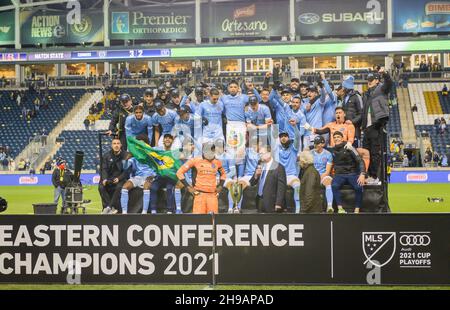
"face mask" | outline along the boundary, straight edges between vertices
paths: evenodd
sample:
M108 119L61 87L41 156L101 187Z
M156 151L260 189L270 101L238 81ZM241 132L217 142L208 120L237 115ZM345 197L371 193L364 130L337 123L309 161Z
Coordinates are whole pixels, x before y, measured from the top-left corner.
M213 160L215 157L214 153L208 152L207 153L203 155L206 160Z

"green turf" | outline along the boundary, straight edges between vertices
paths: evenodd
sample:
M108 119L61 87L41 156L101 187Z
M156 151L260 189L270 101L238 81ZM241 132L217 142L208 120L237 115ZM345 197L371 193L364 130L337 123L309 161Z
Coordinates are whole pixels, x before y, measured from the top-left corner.
M389 188L389 194L390 206L393 212L416 212L420 213L437 212L450 212L450 184L392 184ZM47 203L53 201L53 188L50 186L4 186L0 188L0 196L6 198L9 204L6 214L33 214L32 203ZM100 197L95 186L88 186L84 192L84 199L91 199L92 203L86 206L88 214L98 214L101 209ZM440 197L444 198L444 203L431 203L427 201L427 197Z

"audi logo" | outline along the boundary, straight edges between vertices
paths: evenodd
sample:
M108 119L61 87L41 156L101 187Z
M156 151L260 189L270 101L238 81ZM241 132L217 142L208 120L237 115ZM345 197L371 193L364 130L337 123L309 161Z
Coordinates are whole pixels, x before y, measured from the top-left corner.
M430 244L431 240L429 236L427 235L403 235L400 237L400 241L401 245L406 246L427 246Z

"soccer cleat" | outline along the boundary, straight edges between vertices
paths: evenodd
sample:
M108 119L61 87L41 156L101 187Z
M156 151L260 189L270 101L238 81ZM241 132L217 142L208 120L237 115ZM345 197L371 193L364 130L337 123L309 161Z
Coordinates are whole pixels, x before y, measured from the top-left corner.
M108 214L117 214L118 212L118 210L114 208L112 208L110 213Z
M110 214L112 211L110 207L108 206L103 209L101 214Z
M169 211L167 211L166 214L173 214L173 212Z
M234 214L240 214L241 212L238 208L234 208L233 211Z
M177 209L176 212L176 214L183 214L182 210L181 209Z
M338 214L346 214L347 213L343 208L339 208L338 210Z
M329 213L334 213L334 211L333 207L327 207L326 212Z
M233 209L231 208L229 208L227 213L230 214L234 213L233 212Z
M157 211L155 210L151 210L151 214L157 214Z

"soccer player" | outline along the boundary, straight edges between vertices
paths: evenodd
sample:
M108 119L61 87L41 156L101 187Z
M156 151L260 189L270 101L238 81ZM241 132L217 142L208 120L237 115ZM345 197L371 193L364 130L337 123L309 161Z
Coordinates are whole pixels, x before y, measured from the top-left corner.
M158 141L157 146L161 148L163 147L163 138L165 134L171 134L173 128L175 124L175 121L178 115L175 111L166 108L164 103L159 100L155 100L155 104L156 112L152 118L155 128L155 141ZM176 138L174 142L174 147L179 149L180 145L179 139ZM162 129L162 133L161 134L158 125L161 125Z
M287 112L288 118L288 122L286 125L286 129L289 135L289 139L295 139L296 135L298 136L299 140L299 151L302 149L301 144L301 137L305 134L306 117L302 111L301 106L301 100L300 96L296 95L292 97L290 106L291 110Z
M226 174L221 162L215 158L215 146L211 143L204 143L202 150L202 158L199 157L188 160L177 172L177 176L190 193L194 195L193 213L197 214L218 213L218 195L221 191L226 178ZM193 188L186 180L184 174L192 168L196 169L195 184ZM217 180L216 177L219 172L221 181L217 184Z
M118 136L121 142L122 146L122 150L127 151L127 145L125 129L125 121L127 117L133 113L133 104L130 95L126 94L122 94L119 98L120 106L115 112L112 117L107 134L111 136L113 134Z
M152 118L144 113L144 107L139 105L134 107L134 114L128 116L125 122L125 131L127 139L130 136L135 137L141 134L147 134L150 142L152 141L153 133L153 123Z
M211 89L210 94L210 99L202 102L196 109L195 114L198 118L202 120L203 128L201 143L210 142L214 142L220 140L225 141L223 133L222 115L224 110L223 103L219 99L220 92L216 89Z
M276 117L276 122L278 126L279 133L286 131L286 123L288 119L289 109L290 111L289 105L292 98L291 90L288 88L283 89L281 92L281 98L278 93L274 87L270 94L270 102L272 106L275 111Z
M178 89L175 89L170 92L170 99L166 106L167 108L175 111L178 112L180 111L182 98Z
M238 153L243 159L245 152L246 122L244 108L247 103L249 98L248 95L243 94L239 94L239 86L237 82L233 80L228 84L228 95L223 95L219 100L223 106L227 121L226 128L226 137L227 147L232 147L235 145L239 146ZM255 96L260 99L259 95L255 89L248 88L249 90L254 92Z
M166 176L162 176L158 175L153 181L151 185L151 198L150 202L151 206L151 212L156 213L158 201L158 190L162 187L166 187L167 207L167 214L172 214L175 210L175 199L174 194L177 181L173 180L173 179ZM171 134L165 134L163 137L163 148L157 148L165 151L172 151L174 158L179 158L179 154L178 150L172 150L174 138ZM177 215L181 213L181 205L177 205L176 211Z
M229 206L228 213L239 213L241 209L242 195L240 200L237 204L237 208L233 209L234 205L232 193L232 188L235 183L238 183L241 177L244 176L245 163L243 158L238 158L237 153L237 147L233 148L229 147L224 153L223 150L223 144L218 147L216 142L216 151L217 157L222 163L222 165L226 174L226 178L224 183L224 187L228 188L228 198Z
M335 121L335 111L337 103L337 97L334 93L332 87L326 79L324 72L320 72L321 82L322 86L320 92L321 97L320 100L324 103L323 112L322 118L323 124L327 124L331 122Z
M148 211L150 199L150 191L151 185L156 175L155 171L147 165L141 163L132 157L127 160L127 169L130 169L131 175L130 179L125 182L121 191L121 200L122 214L128 214L128 207L129 191L134 188L139 187L143 188L143 204L142 213L146 214ZM148 144L150 143L147 136L142 134L138 136L135 139L143 141Z
M181 107L175 120L175 125L172 131L172 135L178 137L182 146L187 138L191 139L194 135L194 117L191 113L191 111L188 105Z
M335 110L335 115L336 121L328 123L322 128L318 128L307 126L304 128L311 131L315 134L330 134L330 136L334 136L334 132L338 131L342 132L344 141L353 144L355 136L355 127L350 123L346 123L346 113L342 107L337 107ZM330 141L330 146L334 148L334 141L332 138Z
M290 139L287 132L282 132L279 134L278 155L278 162L285 168L286 174L286 183L294 189L295 210L296 214L300 212L300 181L298 177L299 173L299 164L298 166L297 161L299 150L299 142L300 138L298 136L293 140Z
M335 113L336 117L336 121L329 123L324 127L319 129L311 127L309 124L305 125L305 130L310 130L316 134L325 134L329 133L332 137L336 131L341 132L343 136L342 140L347 143L346 148L348 148L354 144L355 134L355 128L351 122L346 121L346 114L343 107L337 107ZM370 160L370 155L369 151L363 148L357 148L358 153L364 161L366 168L369 166ZM330 139L330 148L335 146L333 139Z
M251 138L254 134L262 141L267 141L267 127L273 123L269 107L263 104L259 104L258 99L254 95L249 98L249 106L245 108L245 116L247 123L247 127Z
M154 94L152 89L149 88L144 91L144 95L143 99L144 99L143 103L141 104L144 108L144 112L151 117L153 116L153 115L156 111L154 105Z
M319 128L323 126L322 118L324 102L320 102L320 97L317 88L314 86L309 86L307 95L308 93L309 102L302 106L302 112L305 114L307 123L316 128ZM313 142L316 135L306 130L304 137L304 148L312 148Z
M331 186L333 178L330 176L333 162L333 158L331 153L327 150L324 149L325 145L325 138L319 135L314 139L314 149L311 151L314 159L314 165L315 169L319 172L320 176L321 184L325 187L325 191L327 203L327 213L333 213L334 211L332 206L333 200L333 192Z

